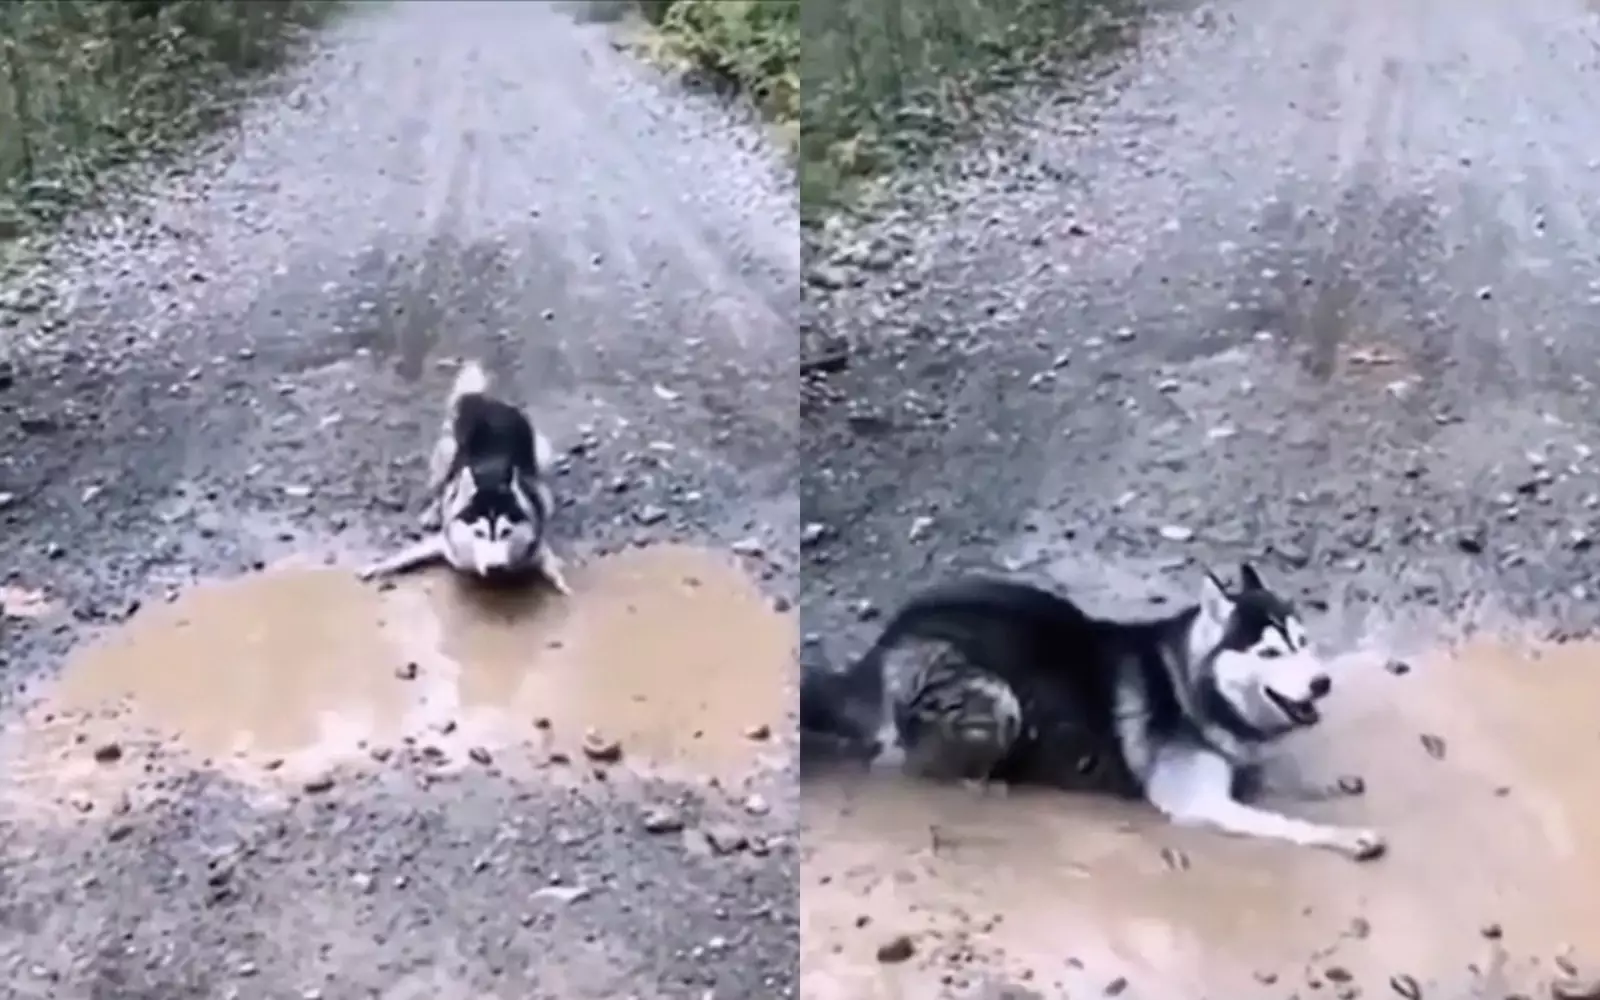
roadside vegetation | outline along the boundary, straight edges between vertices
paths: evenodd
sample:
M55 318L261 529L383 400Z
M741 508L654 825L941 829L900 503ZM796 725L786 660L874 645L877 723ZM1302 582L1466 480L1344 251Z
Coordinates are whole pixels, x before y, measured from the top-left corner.
M786 147L795 148L799 140L802 35L801 0L641 0L640 8L654 31L648 47L653 58L673 71L698 78L748 99L760 110Z
M1137 0L806 0L802 23L800 166L801 198L807 221L815 223L853 200L862 183L913 163L949 142L967 135L989 108L990 99L1019 84L1049 82L1076 71L1086 57L1128 43L1137 23Z
M311 28L329 17L338 6L331 0L14 0L0 5L0 245L48 226L102 191L110 167L164 157L225 122L244 81L279 64Z

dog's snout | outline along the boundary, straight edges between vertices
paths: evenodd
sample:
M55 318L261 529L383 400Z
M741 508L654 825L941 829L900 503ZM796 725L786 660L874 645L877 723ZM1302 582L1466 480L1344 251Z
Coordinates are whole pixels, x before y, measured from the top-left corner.
M1329 694L1332 686L1331 678L1323 673L1313 677L1309 683L1309 692L1312 698L1323 698Z

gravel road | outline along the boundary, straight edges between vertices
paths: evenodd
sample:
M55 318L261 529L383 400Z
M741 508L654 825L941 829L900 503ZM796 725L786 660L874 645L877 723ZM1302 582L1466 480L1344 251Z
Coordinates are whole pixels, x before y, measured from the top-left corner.
M1593 771L1593 729L1569 708L1600 695L1587 644L1531 651L1526 643L1593 629L1600 477L1595 448L1600 142L1583 103L1600 79L1600 27L1587 4L1234 0L1153 14L1135 50L1077 99L1028 94L988 141L899 186L878 221L833 232L807 268L807 320L854 347L849 364L813 384L803 411L804 654L839 663L868 642L873 611L958 568L997 567L1056 582L1095 607L1131 611L1191 594L1201 563L1224 569L1252 557L1308 608L1329 650L1351 658L1342 715L1327 725L1327 766L1362 770L1369 793L1326 814L1390 829L1394 852L1382 865L1353 870L1339 861L1160 829L1140 816L1027 797L981 808L928 793L821 790L807 812L803 928L808 997L891 996L887 982L958 996L1113 995L1160 997L1301 995L1543 995L1600 955L1600 917L1576 890L1595 867L1599 822L1574 771ZM874 949L905 932L913 959L880 967ZM1416 670L1378 669L1397 655Z
M575 616L644 615L651 588L690 587L732 602L737 582L689 579L688 556L760 580L757 609L726 626L784 613L797 588L795 321L798 305L797 208L792 177L753 124L658 79L614 43L616 26L588 22L560 4L415 3L359 6L189 171L152 180L134 205L75 223L30 272L0 288L0 672L7 765L0 812L0 988L4 997L526 999L792 996L796 988L795 814L785 717L717 721L764 750L700 773L586 742L587 755L532 752L532 732L482 748L450 744L456 721L434 719L433 739L397 729L321 775L289 778L299 757L256 761L249 781L226 750L55 710L99 683L139 682L131 704L194 719L193 730L270 730L283 714L337 723L368 668L417 678L404 643L368 664L371 601L439 601L421 584L379 596L350 582L348 569L411 531L424 456L455 357L478 356L527 400L560 450L558 538L599 596L579 592ZM659 668L661 687L692 688L696 637L648 631L632 617L586 698ZM123 644L91 683L74 659L96 633ZM755 665L785 703L793 640L779 662ZM355 652L343 662L304 637L319 634ZM560 736L568 718L542 708L538 725ZM287 558L301 578L258 572Z

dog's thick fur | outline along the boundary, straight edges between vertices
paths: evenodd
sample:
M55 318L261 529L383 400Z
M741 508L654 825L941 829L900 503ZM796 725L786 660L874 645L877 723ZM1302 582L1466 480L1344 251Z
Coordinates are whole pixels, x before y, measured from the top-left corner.
M532 569L563 594L571 594L559 560L547 544L546 527L555 505L542 473L552 460L552 449L525 411L495 396L487 372L475 361L462 364L452 387L441 432L430 459L426 506L420 520L428 534L420 541L362 570L363 579L398 573L441 559L457 570L485 578L520 575Z
M1384 840L1375 832L1335 827L1285 816L1239 801L1244 782L1260 779L1263 752L1283 737L1319 722L1318 704L1332 688L1291 605L1266 587L1256 569L1245 563L1234 594L1207 572L1196 604L1161 619L1123 623L1089 616L1066 598L1024 583L979 577L929 589L902 606L867 653L843 672L809 668L803 676L801 698L802 756L809 737L845 744L864 757L893 762L918 775L937 778L1029 784L1143 797L1176 822L1339 851L1362 861L1384 853ZM1341 794L1333 784L1282 789L1306 799Z

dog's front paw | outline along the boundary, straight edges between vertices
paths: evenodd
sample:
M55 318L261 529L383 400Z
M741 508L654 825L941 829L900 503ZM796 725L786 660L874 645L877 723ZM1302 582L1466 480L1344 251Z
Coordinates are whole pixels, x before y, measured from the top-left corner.
M1329 845L1353 860L1360 862L1375 860L1387 854L1387 842L1379 833L1369 830L1345 830Z
M564 572L565 566L564 562L546 549L538 558L538 563L541 574L554 590L564 597L572 597L574 592L567 580Z
M380 572L380 568L376 566L367 566L359 569L356 573L357 579L363 582L369 582L376 578Z

